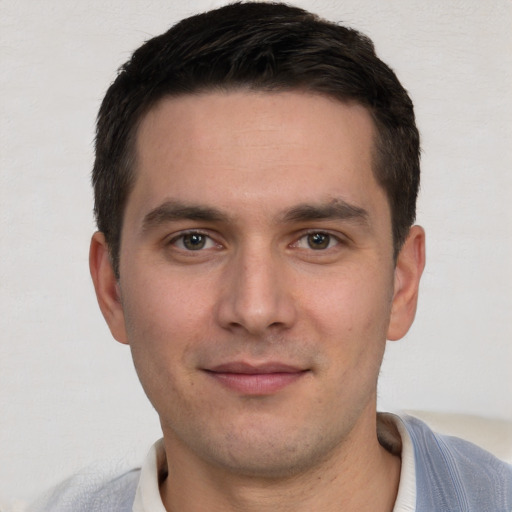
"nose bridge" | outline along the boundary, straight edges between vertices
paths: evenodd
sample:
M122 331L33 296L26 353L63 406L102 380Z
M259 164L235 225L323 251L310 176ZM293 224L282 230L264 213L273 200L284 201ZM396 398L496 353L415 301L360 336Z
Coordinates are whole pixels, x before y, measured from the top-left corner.
M260 334L270 327L287 327L292 323L294 315L294 309L287 283L285 268L285 263L280 255L268 244L263 240L255 240L248 244L240 247L230 265L226 270L225 282L227 286L219 308L220 321L226 327L241 327L253 334Z

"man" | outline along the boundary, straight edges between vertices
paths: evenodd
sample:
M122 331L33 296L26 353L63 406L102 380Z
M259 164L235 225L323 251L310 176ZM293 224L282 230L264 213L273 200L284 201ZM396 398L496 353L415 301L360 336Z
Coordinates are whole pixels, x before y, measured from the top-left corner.
M222 511L240 510L327 511L504 511L512 508L512 469L472 444L436 435L416 419L376 414L376 385L386 341L402 338L414 320L419 284L425 258L423 229L413 225L419 178L419 138L410 99L392 71L376 57L371 41L356 31L326 22L300 9L278 4L236 4L185 20L137 50L108 91L99 113L93 178L98 229L91 242L90 265L99 305L115 339L130 346L141 383L160 417L164 438L155 445L141 469L87 483L80 476L63 485L44 506L47 510Z

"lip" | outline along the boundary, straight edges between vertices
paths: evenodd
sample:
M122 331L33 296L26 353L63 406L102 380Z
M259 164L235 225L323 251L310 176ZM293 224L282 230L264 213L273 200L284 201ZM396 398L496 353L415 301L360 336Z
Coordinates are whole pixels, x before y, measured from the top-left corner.
M298 367L278 362L268 362L260 364L253 364L245 362L230 362L221 364L204 370L210 377L225 387L240 394L254 396L262 396L274 394L302 378L303 378L308 371Z

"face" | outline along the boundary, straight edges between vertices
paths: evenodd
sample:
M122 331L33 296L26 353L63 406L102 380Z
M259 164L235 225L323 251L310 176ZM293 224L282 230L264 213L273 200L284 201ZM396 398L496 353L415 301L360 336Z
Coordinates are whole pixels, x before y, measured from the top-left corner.
M97 234L91 252L91 266L101 307L116 339L131 346L135 366L146 393L159 414L167 446L179 457L248 475L278 475L294 473L325 459L374 429L376 381L387 337L401 337L413 320L418 277L414 277L409 296L403 291L408 282L407 264L394 265L390 212L386 196L372 175L373 122L365 108L299 92L268 93L232 92L164 99L143 120L138 133L136 180L126 207L121 244L119 282L113 277L102 237ZM404 314L404 301L410 311Z

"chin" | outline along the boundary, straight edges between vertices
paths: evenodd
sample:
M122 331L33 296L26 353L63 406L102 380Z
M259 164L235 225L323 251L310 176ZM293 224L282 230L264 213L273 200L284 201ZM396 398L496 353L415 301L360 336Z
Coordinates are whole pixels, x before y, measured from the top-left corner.
M218 436L208 436L208 441L195 446L196 454L205 458L211 464L229 473L243 477L280 479L294 477L310 470L333 455L339 442L339 437L326 435L313 428L294 429L279 427L271 428L268 424L259 429L253 427L236 430L226 430L221 439L212 439Z

